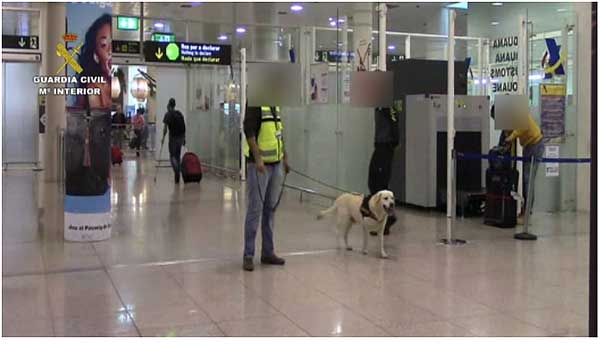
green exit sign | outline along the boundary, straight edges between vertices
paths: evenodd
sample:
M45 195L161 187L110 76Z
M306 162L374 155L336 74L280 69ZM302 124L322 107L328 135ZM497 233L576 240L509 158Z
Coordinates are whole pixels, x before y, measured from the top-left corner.
M161 42L175 42L175 38L174 34L170 33L153 33L151 39L152 41Z
M138 30L139 28L139 18L135 17L126 17L118 16L117 19L117 26L118 30Z

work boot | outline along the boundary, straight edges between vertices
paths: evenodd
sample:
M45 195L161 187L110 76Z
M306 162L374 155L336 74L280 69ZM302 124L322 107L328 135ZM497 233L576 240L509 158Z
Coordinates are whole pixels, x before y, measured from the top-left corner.
M261 262L262 264L271 265L283 265L285 264L285 260L275 255L271 255L273 256L263 257L265 256L261 257Z
M253 271L254 269L253 257L244 257L243 262L243 269L247 271Z

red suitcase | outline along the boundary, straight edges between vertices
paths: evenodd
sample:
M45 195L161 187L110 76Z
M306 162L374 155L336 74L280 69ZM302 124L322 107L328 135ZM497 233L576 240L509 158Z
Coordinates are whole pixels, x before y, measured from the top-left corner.
M182 159L182 175L184 183L196 182L200 183L202 176L202 169L201 165L200 160L197 155L191 152L186 152Z
M121 150L118 146L112 146L111 149L111 160L113 165L117 164L121 165L123 161L123 154Z

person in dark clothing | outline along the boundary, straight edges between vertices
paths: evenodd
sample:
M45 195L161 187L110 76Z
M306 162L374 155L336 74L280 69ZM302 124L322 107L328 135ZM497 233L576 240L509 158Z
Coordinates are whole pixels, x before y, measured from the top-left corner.
M380 191L388 189L388 186L391 175L391 167L395 149L399 142L399 138L398 121L396 117L396 111L390 108L375 108L375 148L370 163L369 169L368 184L369 190L372 195ZM384 230L384 235L389 235L389 229L396 221L395 214L389 217ZM377 232L371 232L371 235L377 235Z
M171 98L168 103L167 108L167 112L164 117L163 121L164 125L163 134L161 145L163 144L168 130L169 136L169 150L170 160L175 176L175 184L179 184L181 173L181 150L182 146L185 146L185 139L186 129L184 117L181 112L175 109L176 104L175 99Z

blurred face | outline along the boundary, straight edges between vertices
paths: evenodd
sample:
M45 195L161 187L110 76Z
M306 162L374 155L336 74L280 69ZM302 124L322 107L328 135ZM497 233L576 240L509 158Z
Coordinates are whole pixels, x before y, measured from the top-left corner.
M98 30L96 38L96 45L95 52L98 57L101 68L103 74L106 78L110 77L111 68L112 62L112 46L111 29L111 25L105 24Z

